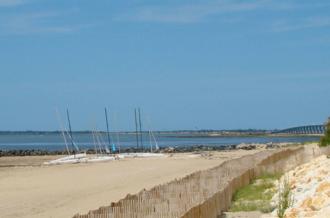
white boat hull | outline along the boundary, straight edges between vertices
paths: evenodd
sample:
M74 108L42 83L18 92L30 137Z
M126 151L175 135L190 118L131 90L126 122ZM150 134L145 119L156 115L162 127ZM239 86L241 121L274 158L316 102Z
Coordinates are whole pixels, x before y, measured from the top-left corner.
M126 158L141 158L156 157L167 157L163 154L157 153L122 153L118 155L119 157Z
M87 157L87 155L85 154L78 154L76 155L72 155L61 158L54 160L46 162L44 162L44 164L49 165L65 164L82 163L90 163L99 162L112 161L125 158L119 155L113 156L101 156Z

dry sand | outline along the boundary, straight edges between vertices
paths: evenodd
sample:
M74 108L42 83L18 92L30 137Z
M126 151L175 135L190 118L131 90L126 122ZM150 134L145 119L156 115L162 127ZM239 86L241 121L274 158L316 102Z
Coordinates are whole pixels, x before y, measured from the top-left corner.
M108 205L112 202L117 201L124 197L129 193L133 194L138 192L144 188L149 189L156 185L168 182L176 178L180 178L199 170L207 169L215 166L226 160L257 152L256 150L246 151L239 150L235 151L229 151L206 153L212 155L180 154L174 154L173 156L164 158L139 158L100 163L79 164L48 166L39 166L43 161L51 159L56 157L0 157L0 215L2 218L25 217L61 217L71 217L77 213L85 213L92 209L96 209L102 206Z

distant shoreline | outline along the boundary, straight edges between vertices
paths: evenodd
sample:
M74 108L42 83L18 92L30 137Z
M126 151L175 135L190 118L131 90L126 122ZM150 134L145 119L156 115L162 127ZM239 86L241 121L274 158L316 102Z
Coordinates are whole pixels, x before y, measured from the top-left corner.
M151 131L154 133L161 134L221 134L225 133L226 134L231 133L236 134L240 133L251 134L270 133L275 131L277 130L267 130L251 129L245 130L238 129L234 130L155 130ZM32 130L14 131L6 130L2 130L4 131L0 131L0 135L3 134L60 134L63 132L60 130L46 131ZM72 131L73 133L80 134L89 134L95 131L93 130L81 130L77 131ZM131 134L136 134L136 132L134 131L110 131L110 133ZM149 133L149 130L144 130L141 132L145 134ZM97 132L106 133L106 131L102 130L101 130Z
M316 137L321 136L323 135L315 134L229 134L211 135L200 135L197 134L193 135L174 135L164 136L162 137L171 138L208 138L227 137L266 137L306 137Z
M228 137L301 137L318 136L322 136L318 134L296 134L276 133L272 133L277 131L275 130L177 130L173 131L153 131L153 134L164 137L173 138L205 138ZM59 135L63 133L57 130L55 131L32 131L26 130L28 131L0 131L0 136L5 135ZM141 133L137 133L133 131L120 131L118 132L108 132L111 134L129 135L144 134L149 134L149 131L142 131ZM73 131L72 134L93 134L93 131L87 130L82 131ZM102 134L106 134L106 131L97 131Z

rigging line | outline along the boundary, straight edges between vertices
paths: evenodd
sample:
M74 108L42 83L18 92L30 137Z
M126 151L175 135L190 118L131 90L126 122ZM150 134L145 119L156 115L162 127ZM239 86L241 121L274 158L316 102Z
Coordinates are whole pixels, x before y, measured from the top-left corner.
M73 140L73 139L67 129L66 132L66 133L68 137L72 142L73 144L73 148L79 152L80 151L78 146Z
M97 131L98 136L100 144L100 149L104 149L103 148L105 149L101 151L105 151L104 150L106 151L106 143L102 135L102 131Z
M65 134L62 121L60 116L58 108L56 108L56 113L57 119L60 125L62 137L63 137L66 149L69 155L70 155L70 153L68 145Z
M98 155L98 153L96 143L95 135L94 126L96 126L95 118L92 118L91 123L90 123L92 127L91 131L93 142L95 153L97 157Z
M142 129L141 116L141 112L139 107L138 109L139 123L140 136L140 140L142 149L143 149L143 140Z
M98 130L96 130L96 137L98 142L99 148L100 153L103 154L102 147L99 136Z
M107 146L105 141L107 140L104 140L103 135L102 137L102 132L100 131L98 132L101 145L101 147L105 149L106 151L106 146Z
M69 132L65 126L62 128L64 128L64 132L66 136L67 137L71 140L73 141L69 133ZM74 145L77 150L77 147L74 143ZM69 147L69 146L68 145L68 147ZM69 148L69 150L70 150L70 149Z
M69 132L66 128L65 126L64 128L66 136L70 139L68 140L72 140L71 136L70 136Z
M118 150L120 154L121 147L120 145L119 134L119 129L117 123L117 113L114 112L114 120L113 118L114 122L114 127L116 131L116 135Z
M69 113L68 109L67 109L66 113L67 111L67 116L69 127L69 133L73 149L76 149L79 153L79 148L74 142L73 138L71 125Z
M152 143L151 132L149 129L149 136L150 150L152 154Z
M96 126L95 127L94 131L95 133L95 138L97 143L97 147L99 150L100 154L102 154L101 146L98 134L98 130Z
M96 154L97 157L98 155L98 153L96 143L95 134L93 129L92 131L92 135L94 147Z
M135 115L135 131L136 129L135 133L136 137L136 141L137 149L139 148L139 138L138 131L137 116L137 110L135 107L134 111Z
M155 149L158 150L159 150L158 142L157 141L155 135L154 135L152 130L150 129L152 129L151 124L150 118L148 116L147 118L147 122L151 135L151 136L153 139L155 143Z
M159 150L158 142L157 141L152 131L151 134L154 140L155 144L156 151L157 150Z
M108 143L110 147L111 145L111 139L109 131L109 126L108 117L108 113L107 108L104 109L105 111L106 125L107 129L107 133Z
M74 148L73 140L72 133L71 125L69 113L68 108L66 111L67 115L67 119L69 127L69 131L72 147Z
M147 117L147 126L149 130L148 132L149 134L149 138L150 148L151 153L152 151L152 143L151 132L149 117Z

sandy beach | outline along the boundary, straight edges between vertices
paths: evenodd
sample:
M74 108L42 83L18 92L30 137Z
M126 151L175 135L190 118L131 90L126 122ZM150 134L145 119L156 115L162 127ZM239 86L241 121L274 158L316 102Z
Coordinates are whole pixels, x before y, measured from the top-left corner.
M201 154L186 153L182 154L174 154L168 157L160 158L135 158L101 163L75 164L48 166L40 165L45 161L56 157L47 156L45 157L0 157L0 211L1 217L7 218L20 217L71 217L77 213L85 213L92 209L96 209L102 206L108 205L112 202L117 201L124 197L129 193L133 194L138 192L143 189L149 189L156 185L168 182L176 178L180 178L196 171L211 168L227 160L240 157L244 155L255 153L258 150L235 150L237 151L205 152Z

